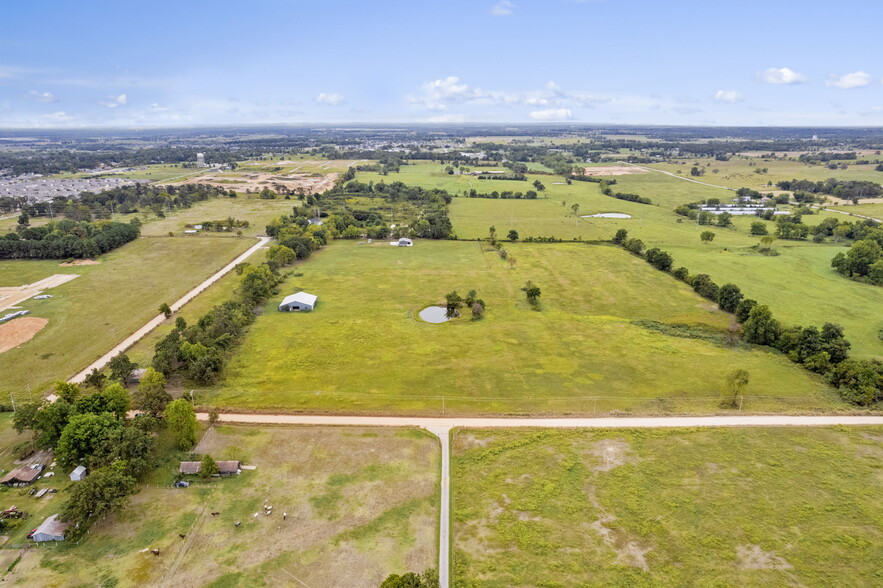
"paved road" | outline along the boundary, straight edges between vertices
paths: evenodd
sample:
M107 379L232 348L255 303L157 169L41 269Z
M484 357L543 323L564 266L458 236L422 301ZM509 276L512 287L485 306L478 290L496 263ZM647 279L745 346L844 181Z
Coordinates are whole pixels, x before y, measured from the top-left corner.
M166 319L163 315L159 314L100 358L68 381L77 383L82 382L93 369L102 369L113 357L129 348L161 324ZM231 271L238 264L243 262L256 251L265 245L271 239L267 237L260 237L258 242L254 245L171 305L172 312L176 311L222 277ZM54 394L48 398L52 400Z
M433 433L440 439L442 452L439 546L439 576L441 588L449 588L450 549L450 435L453 427L489 428L497 427L594 428L653 428L708 427L787 426L883 425L883 416L734 416L615 418L451 418L285 415L255 414L221 414L218 421L236 423L308 425L333 426L366 426L421 427ZM200 413L196 416L201 420L208 420L208 413Z

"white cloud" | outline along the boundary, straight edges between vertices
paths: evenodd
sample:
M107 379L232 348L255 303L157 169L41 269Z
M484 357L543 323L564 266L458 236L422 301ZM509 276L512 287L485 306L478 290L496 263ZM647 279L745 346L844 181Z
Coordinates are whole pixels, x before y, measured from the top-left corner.
M58 101L54 95L50 92L45 92L31 91L26 95L30 98L35 100L39 102L50 103Z
M111 109L116 108L120 106L124 106L128 104L128 99L126 94L120 94L118 95L111 95L108 102L103 102L102 105L106 107Z
M764 83L773 84L799 84L804 83L808 80L806 76L786 67L781 68L770 68L758 73L758 79Z
M740 102L743 100L743 96L740 92L733 90L725 91L727 90L718 90L715 94L714 99L721 102L731 103L731 104Z
M495 16L508 16L513 14L514 3L509 0L500 0L491 10L491 14Z
M58 111L44 116L47 118L59 121L72 120L74 117L63 111Z
M564 108L557 109L548 109L530 112L529 115L533 120L542 121L555 121L570 120L572 117L572 113L570 109Z
M442 115L431 116L427 120L427 122L434 123L462 123L467 122L468 118L466 115L460 114L446 114Z
M871 76L867 73L863 71L856 71L858 72L849 73L839 77L832 74L829 79L825 83L826 86L847 89L862 87L869 85L871 81Z
M337 93L327 93L323 92L317 95L316 101L319 103L330 106L338 106L344 104L345 100L341 94Z

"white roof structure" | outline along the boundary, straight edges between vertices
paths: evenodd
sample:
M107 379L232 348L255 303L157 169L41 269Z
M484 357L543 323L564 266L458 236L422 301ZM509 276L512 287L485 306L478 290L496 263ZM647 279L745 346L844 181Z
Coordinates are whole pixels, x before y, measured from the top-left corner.
M79 465L68 475L72 481L77 481L81 480L85 477L86 473L86 469L83 465Z
M32 539L37 542L54 541L63 541L65 533L69 525L61 522L57 520L58 515L56 514L49 517L35 530Z
M318 297L315 295L309 294L305 292L298 292L298 293L290 295L283 299L282 304L288 304L293 302L297 302L314 306L316 301Z

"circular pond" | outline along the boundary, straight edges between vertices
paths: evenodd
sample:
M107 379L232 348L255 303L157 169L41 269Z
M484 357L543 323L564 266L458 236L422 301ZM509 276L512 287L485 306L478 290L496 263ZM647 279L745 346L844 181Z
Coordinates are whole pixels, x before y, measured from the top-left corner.
M429 306L419 312L419 317L424 321L430 323L441 323L446 322L450 319L446 315L446 308L441 306Z

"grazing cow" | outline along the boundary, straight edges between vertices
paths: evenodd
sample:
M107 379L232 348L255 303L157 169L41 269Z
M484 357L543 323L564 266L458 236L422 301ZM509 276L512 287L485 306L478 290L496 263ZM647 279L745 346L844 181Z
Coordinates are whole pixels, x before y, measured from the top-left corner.
M158 549L152 549L151 552L154 556L159 556L160 552L160 550Z
M186 538L186 535L184 534L179 534L179 536L182 540Z
M242 521L238 521L233 525L236 527L240 526L241 522Z
M283 515L283 520L286 520L287 516L287 512L284 512Z
M213 512L209 514L214 517L219 516L220 512Z

